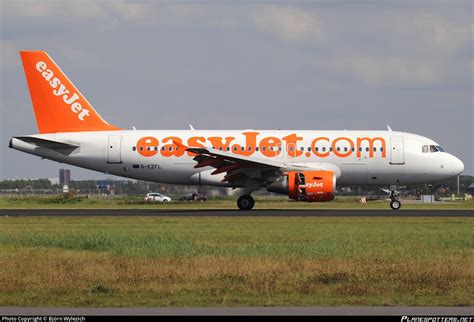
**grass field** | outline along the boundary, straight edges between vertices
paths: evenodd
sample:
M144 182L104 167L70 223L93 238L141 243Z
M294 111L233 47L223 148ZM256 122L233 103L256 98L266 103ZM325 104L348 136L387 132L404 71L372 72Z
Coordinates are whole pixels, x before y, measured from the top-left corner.
M387 305L474 306L474 236L472 232L474 218L450 218L313 218L303 217L285 218L267 217L263 218L129 217L35 217L0 217L0 305L41 306L232 306Z
M76 197L66 198L61 195L56 196L34 197L24 196L26 197L0 197L0 209L7 209L24 208L28 209L39 208L50 208L63 209L86 208L131 209L129 208L140 209L237 209L236 202L237 197L232 197L215 199L211 199L205 202L186 202L150 203L144 202L142 197L117 197L113 199L107 199ZM370 201L365 204L360 204L357 197L336 197L335 201L318 203L297 202L290 200L286 197L271 197L257 196L256 199L255 209L389 209L389 200L384 200ZM441 202L437 202L433 204L421 204L420 201L410 200L402 200L402 209L424 209L428 210L433 209L474 209L474 201Z

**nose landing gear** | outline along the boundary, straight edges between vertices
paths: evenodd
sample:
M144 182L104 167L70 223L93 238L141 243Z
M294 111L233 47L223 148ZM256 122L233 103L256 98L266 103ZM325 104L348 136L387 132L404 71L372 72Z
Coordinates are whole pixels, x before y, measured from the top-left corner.
M398 195L397 191L396 190L396 186L391 186L390 189L390 200L391 198L390 207L394 210L399 210L401 207L401 202L396 198Z
M390 206L393 210L397 210L400 209L401 205L400 201L399 201L395 199L390 202Z

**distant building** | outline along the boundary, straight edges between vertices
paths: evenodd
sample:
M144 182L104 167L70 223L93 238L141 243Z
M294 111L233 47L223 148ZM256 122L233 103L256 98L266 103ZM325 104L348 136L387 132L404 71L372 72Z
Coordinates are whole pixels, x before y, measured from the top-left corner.
M69 185L70 181L70 170L68 169L60 169L59 172L59 184L63 186L65 185Z

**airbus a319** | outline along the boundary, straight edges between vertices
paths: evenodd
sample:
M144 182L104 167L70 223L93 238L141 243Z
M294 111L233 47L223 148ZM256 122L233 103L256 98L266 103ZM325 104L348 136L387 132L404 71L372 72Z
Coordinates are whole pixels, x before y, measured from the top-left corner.
M429 183L459 175L464 169L463 163L456 157L448 153L435 141L419 135L388 130L381 131L249 130L126 130L110 124L103 119L48 55L42 51L22 51L20 53L40 134L16 136L10 140L8 147L58 162L124 177L164 183L190 185L207 185L238 188L244 188L236 203L241 210L251 210L255 203L251 195L254 191L262 189L287 195L292 199L304 202L324 202L334 200L337 185L383 185L390 186L391 209L399 209L401 205L394 188L398 185Z

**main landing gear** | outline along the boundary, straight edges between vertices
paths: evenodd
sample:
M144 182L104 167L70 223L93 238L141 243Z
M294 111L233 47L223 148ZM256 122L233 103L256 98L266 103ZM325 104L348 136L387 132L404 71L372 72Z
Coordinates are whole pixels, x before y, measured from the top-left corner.
M390 207L394 210L399 210L401 207L401 202L397 199L396 198L398 194L396 190L396 186L391 186L390 189L390 200L391 198Z
M239 197L237 201L237 204L240 210L250 210L254 207L255 203L255 201L251 195L243 195Z
M257 181L253 179L248 178L245 183L244 192L243 190L243 195L240 196L237 201L237 206L238 206L240 210L250 210L254 207L255 203L255 201L251 195L252 192L257 190L260 189L260 182Z

